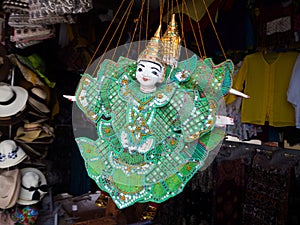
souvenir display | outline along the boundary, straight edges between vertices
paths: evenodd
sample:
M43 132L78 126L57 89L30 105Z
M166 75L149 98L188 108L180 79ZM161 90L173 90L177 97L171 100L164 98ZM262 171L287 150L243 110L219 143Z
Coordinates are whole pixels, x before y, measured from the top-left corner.
M227 60L217 65L214 64L211 58L200 59L192 54L181 61L180 38L178 34L174 15L162 39L160 36L161 30L160 26L143 51L138 55L137 60L121 56L115 61L108 59L95 61L91 66L88 73L83 74L76 92L76 104L73 114L73 119L75 138L85 162L86 168L90 177L94 179L102 191L107 192L119 208L127 207L137 202L151 202L160 203L180 193L196 172L207 167L211 163L219 148L219 143L223 140L225 131L222 122L218 125L217 118L222 118L222 97L230 91L232 82L231 75L233 68L232 60ZM94 129L95 133L88 136L88 131Z

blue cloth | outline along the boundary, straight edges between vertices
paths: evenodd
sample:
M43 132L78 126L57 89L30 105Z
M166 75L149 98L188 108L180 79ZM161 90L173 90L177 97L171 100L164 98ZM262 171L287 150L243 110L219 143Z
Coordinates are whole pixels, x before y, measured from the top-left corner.
M296 123L296 128L300 129L300 55L299 55L296 60L292 73L289 85L287 92L287 100L293 105L295 109Z
M70 194L74 196L78 196L86 193L90 191L91 178L89 177L85 168L84 160L83 159L81 155L78 147L75 141L72 143L71 168L71 179L70 190Z

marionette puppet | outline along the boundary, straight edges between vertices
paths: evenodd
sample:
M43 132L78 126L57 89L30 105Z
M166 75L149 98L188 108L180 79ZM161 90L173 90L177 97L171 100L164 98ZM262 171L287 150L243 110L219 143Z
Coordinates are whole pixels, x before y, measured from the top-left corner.
M204 169L211 163L225 134L225 123L220 122L219 105L223 97L231 90L232 80L233 64L231 60L226 60L216 66L210 58L200 59L195 55L179 62L180 42L174 15L164 35L160 38L161 26L135 61L121 56L117 62L107 59L102 62L94 77L89 74L83 74L76 92L76 102L77 106L87 118L95 124L97 136L94 140L83 135L75 137L85 164L88 174L97 184L103 193L100 197L99 204L104 205L109 195L119 209L130 206L136 203L161 203L178 194L182 191L187 183L199 170ZM153 219L155 214L150 213L143 219Z

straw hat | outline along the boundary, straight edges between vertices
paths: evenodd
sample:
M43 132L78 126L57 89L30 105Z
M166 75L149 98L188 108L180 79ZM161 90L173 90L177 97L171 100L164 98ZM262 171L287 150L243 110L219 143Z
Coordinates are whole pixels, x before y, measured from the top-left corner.
M18 164L24 160L27 156L26 154L21 147L16 145L15 141L11 140L5 140L0 143L0 168L6 168L14 166Z
M22 123L22 122L26 117L27 119L27 112L28 114L27 109L28 107L26 106L23 110L14 115L5 117L0 117L0 125L3 126L8 126L17 124Z
M19 169L16 169L12 170L0 170L0 181L1 179L0 186L0 207L1 209L5 209L13 207L15 205L18 198L19 193L20 189L20 183L21 178L20 177L20 173Z
M26 123L25 122L24 127L19 127L14 138L15 141L25 143L45 144L51 144L54 140L55 135L53 127L52 127L45 123Z
M31 159L43 159L47 156L49 148L49 146L44 144L33 144L18 142L19 146L21 146L24 151L29 157ZM23 161L23 164L27 162L25 161Z
M46 102L47 100L47 96L46 92L42 89L37 87L33 87L29 92L29 96L28 101L31 106L36 110L44 114L49 114L50 112L49 108L48 107Z
M21 169L21 186L17 203L21 205L30 205L35 204L41 200L44 197L48 190L46 178L44 174L39 170L35 168L30 167Z
M14 115L21 111L26 107L26 103L28 98L28 94L27 90L21 87L17 86L8 86L10 85L4 83L0 83L0 117L5 117L9 116Z

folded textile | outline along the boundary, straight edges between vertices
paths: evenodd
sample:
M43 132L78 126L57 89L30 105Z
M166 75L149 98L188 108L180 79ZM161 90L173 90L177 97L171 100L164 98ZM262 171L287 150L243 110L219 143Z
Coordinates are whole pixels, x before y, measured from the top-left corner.
M55 31L53 27L38 27L34 28L15 28L14 31L14 35L12 40L10 41L16 41L27 40L23 42L25 42L31 40L42 40L50 38L54 36L55 35Z
M30 40L24 43L20 41L16 41L15 43L15 47L21 49L22 49L38 44L42 42L42 40Z
M2 4L2 9L3 7L4 12L9 13L15 12L16 13L24 13L29 12L29 4L28 6L29 1L27 0L4 0Z
M34 28L40 27L44 27L41 25L37 24L33 24L29 22L29 13L11 13L9 16L8 21L8 25L12 27L18 27L23 28L36 27Z
M48 24L67 23L75 23L75 22L74 18L70 15L58 15L54 13L47 11L43 5L41 0L38 0L34 1L30 1L29 8L29 22L33 24Z
M75 1L71 0L63 0L58 2L57 0L50 0L46 1L41 1L41 5L42 9L48 13L50 13L58 15L72 14L83 13L87 12L93 8L92 0L79 0ZM30 2L29 4L31 5L38 4Z

